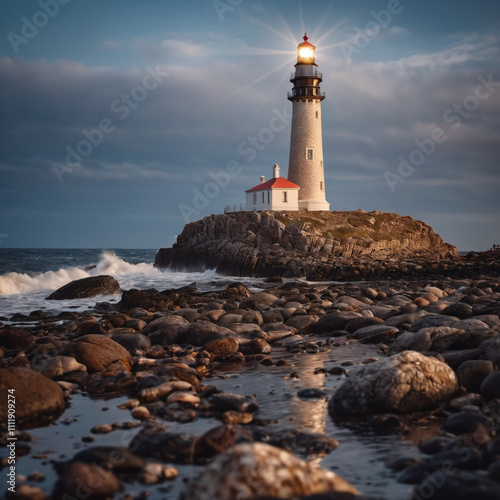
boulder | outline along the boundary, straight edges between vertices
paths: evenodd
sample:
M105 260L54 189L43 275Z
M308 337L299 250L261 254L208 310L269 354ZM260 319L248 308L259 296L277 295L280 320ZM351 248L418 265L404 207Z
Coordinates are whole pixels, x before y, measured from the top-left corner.
M189 324L185 331L178 335L178 342L190 344L196 346L202 346L211 341L220 339L229 336L234 336L234 332L227 328L205 321L200 321Z
M64 300L86 298L102 295L115 295L121 293L121 289L119 284L112 276L104 275L94 276L73 281L61 287L48 296L45 300Z
M336 312L332 312L325 315L318 321L310 325L309 329L311 333L330 333L336 330L343 330L348 323L354 319L362 317L358 312L350 311L338 311Z
M437 327L432 327L424 328L416 332L411 331L403 333L399 336L391 347L390 352L392 354L408 350L420 351L421 352L427 351L444 352L450 348L455 341L465 335L465 331L460 329L442 326Z
M7 389L14 389L16 423L21 426L31 426L35 427L41 425L45 419L52 419L58 417L65 409L65 402L62 389L55 382L36 371L26 368L11 367L6 369L0 368L0 390L4 397L5 404L0 405L0 422L7 423Z
M204 468L199 475L191 480L184 495L184 500L233 500L237 498L248 499L261 497L286 498L293 498L311 495L317 495L337 492L346 495L341 498L349 498L349 494L355 496L358 492L352 485L332 471L320 468L311 463L297 458L287 451L262 443L246 443L235 446L224 453L216 457L214 461Z
M79 362L85 365L89 372L96 372L101 371L114 364L121 366L125 371L130 371L133 364L133 360L131 354L122 346L109 338L99 335L85 335L67 345L63 350L62 354L68 356L72 356Z
M497 372L490 373L482 382L480 386L480 393L482 397L485 401L489 401L493 399L500 399L500 372L496 371Z
M28 349L33 345L35 341L35 337L28 331L21 328L17 328L5 327L0 329L0 346L8 349L12 349L18 351L24 351Z
M426 357L416 351L405 351L398 354L371 364L364 366L346 380L336 392L329 402L328 408L331 415L354 414L363 414L377 412L406 412L426 410L434 407L440 402L450 399L456 392L458 388L457 376L449 366L432 357Z
M51 498L56 499L82 498L89 499L102 499L112 497L114 494L123 490L123 485L116 475L112 472L97 465L80 462L72 462L65 467L54 487Z
M63 375L66 373L77 371L87 371L86 366L78 362L75 358L67 356L57 356L45 359L33 367L35 369L45 376L52 379Z

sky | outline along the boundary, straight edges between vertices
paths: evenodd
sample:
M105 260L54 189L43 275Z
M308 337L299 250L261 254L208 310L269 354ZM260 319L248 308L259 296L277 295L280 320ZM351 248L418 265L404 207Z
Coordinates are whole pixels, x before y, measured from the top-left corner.
M322 90L327 93L322 108L326 194L332 210L377 210L407 215L430 224L437 233L460 250L485 250L500 242L500 3L489 0L353 0L294 0L191 0L187 2L163 0L5 0L0 21L0 247L65 248L157 248L171 246L186 223L223 211L225 206L245 204L245 190L259 183L260 175L271 177L273 163L279 163L283 177L288 169L291 104L286 98L299 44L305 31L316 48L316 60L323 75Z

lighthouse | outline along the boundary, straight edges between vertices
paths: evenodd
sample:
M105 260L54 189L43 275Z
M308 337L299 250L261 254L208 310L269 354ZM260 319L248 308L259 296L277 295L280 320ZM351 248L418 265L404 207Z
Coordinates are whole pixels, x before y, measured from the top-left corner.
M325 96L321 91L320 86L322 76L315 61L315 46L310 43L306 33L298 47L297 63L290 79L293 84L293 89L288 94L288 99L293 103L292 115L290 149L288 175L288 180L301 187L298 193L298 210L318 211L329 210L330 205L326 200L322 141L321 104Z

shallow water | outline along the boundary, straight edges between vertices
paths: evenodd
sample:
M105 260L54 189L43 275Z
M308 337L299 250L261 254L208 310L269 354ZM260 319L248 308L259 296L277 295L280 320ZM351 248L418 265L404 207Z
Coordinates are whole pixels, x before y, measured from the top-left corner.
M266 419L276 419L280 422L263 427L263 431L296 430L325 433L339 441L340 445L329 455L316 461L326 468L334 470L353 484L363 493L388 500L402 500L408 497L410 487L396 482L397 474L386 467L387 461L395 457L420 455L411 440L403 440L395 434L380 435L371 431L366 423L349 421L345 423L333 421L327 412L327 399L311 400L301 400L296 395L298 390L304 387L324 389L330 396L342 382L345 377L313 373L315 369L323 367L327 370L344 361L353 361L356 365L345 367L354 372L363 360L377 355L376 347L347 342L343 339L339 339L340 346L331 348L328 352L290 354L282 347L275 348L271 355L275 361L285 358L292 366L265 366L255 363L221 366L215 377L203 380L205 385L216 385L225 392L256 395L259 407L256 417ZM82 437L91 435L90 430L96 424L129 422L133 420L128 410L117 409L128 397L108 399L92 399L81 394L75 394L68 409L54 425L29 431L35 438L30 455L20 458L17 465L17 474L27 476L37 470L46 476L44 482L37 484L50 493L56 477L50 462L70 459L77 451L88 447L102 445L127 446L132 438L141 429L117 430L107 434L94 435L95 441L91 443L82 442ZM191 477L199 470L199 466L176 466L180 472L179 479L154 486L126 485L124 491L136 494L146 491L152 492L150 498L163 498L177 500L185 487L184 479ZM198 435L222 423L214 418L201 418L187 424L164 422L173 432L188 432ZM290 378L291 372L296 372L300 378Z

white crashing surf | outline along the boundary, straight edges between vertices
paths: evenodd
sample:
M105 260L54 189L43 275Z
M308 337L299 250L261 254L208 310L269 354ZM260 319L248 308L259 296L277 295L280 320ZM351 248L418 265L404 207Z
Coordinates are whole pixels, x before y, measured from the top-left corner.
M118 257L112 252L103 252L95 266L90 265L86 268L71 267L32 275L21 273L8 273L0 276L0 295L6 295L23 294L45 290L55 290L68 283L75 280L98 275L110 275L117 278L129 275L156 276L161 275L161 271L153 267L153 264L145 263L131 264Z

